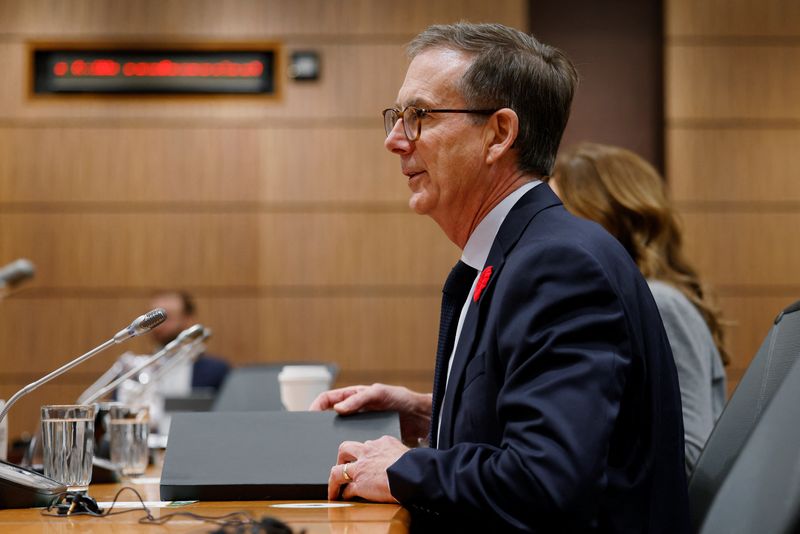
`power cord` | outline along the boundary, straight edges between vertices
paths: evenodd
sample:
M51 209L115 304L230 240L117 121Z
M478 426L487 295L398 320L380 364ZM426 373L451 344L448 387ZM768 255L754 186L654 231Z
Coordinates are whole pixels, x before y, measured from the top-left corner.
M116 494L107 510L101 509L93 498L84 493L78 492L66 492L60 495L58 500L42 511L42 516L61 517L83 515L102 518L141 510L145 512L145 516L139 519L139 524L160 525L165 524L175 517L182 517L213 524L221 527L212 534L293 534L292 529L282 521L268 516L262 517L259 521L246 511L239 511L219 516L206 516L184 511L178 511L162 515L156 518L145 504L141 495L135 488L126 486L120 489ZM141 504L141 508L113 511L120 496L126 490L133 492ZM306 530L302 530L299 534L304 534Z

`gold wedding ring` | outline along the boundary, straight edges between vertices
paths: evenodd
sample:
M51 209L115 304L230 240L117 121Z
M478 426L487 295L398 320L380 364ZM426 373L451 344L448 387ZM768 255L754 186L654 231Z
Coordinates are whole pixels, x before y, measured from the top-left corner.
M342 472L344 480L348 482L349 482L353 480L349 474L348 475L347 469L348 463L344 463Z

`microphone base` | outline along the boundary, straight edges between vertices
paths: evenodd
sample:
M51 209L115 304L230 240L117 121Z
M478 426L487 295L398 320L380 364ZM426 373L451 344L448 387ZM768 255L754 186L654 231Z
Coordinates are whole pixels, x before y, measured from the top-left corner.
M64 494L67 490L66 486L34 471L0 460L0 509L40 507L47 507L58 499L60 495Z

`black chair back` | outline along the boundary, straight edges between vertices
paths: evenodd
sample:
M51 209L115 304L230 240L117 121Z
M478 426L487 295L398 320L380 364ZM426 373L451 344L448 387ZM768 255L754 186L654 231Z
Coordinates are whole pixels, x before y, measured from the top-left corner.
M689 497L694 530L698 531L703 522L711 504L748 438L761 417L765 409L800 354L800 300L785 309L777 316L767 336L719 418L699 458L689 482Z
M773 534L796 533L800 525L800 440L800 365L794 364L768 404L721 486L707 514L700 534L727 534L763 532Z

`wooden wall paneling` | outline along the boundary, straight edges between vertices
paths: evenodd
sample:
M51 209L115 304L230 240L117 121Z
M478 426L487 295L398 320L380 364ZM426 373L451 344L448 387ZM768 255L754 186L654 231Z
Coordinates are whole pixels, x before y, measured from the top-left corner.
M448 241L437 225L429 218L410 213L296 213L260 215L259 242L255 247L259 253L260 283L265 285L274 284L289 286L348 286L353 287L427 285L441 286L451 267L458 259L460 251Z
M234 366L263 360L264 350L260 341L260 329L269 328L261 311L261 301L270 297L252 289L244 289L234 292L227 289L209 291L203 288L191 289L197 305L197 321L212 330L212 336L206 343L209 352L219 356Z
M704 279L716 286L751 287L800 287L800 277L797 270L800 265L800 250L797 246L797 230L800 226L800 213L741 212L727 213L684 213L682 217L685 225L686 249Z
M385 137L380 113L376 113L373 124L364 127L266 128L259 131L260 141L257 149L260 155L259 199L266 202L282 202L371 203L375 204L392 203L392 208L406 206L409 194L406 177L400 172L399 158L382 147Z
M97 202L101 204L164 201L178 202L247 201L258 197L260 156L258 144L258 131L248 128L127 128L57 127L0 127L0 193L3 202Z
M692 0L670 0L665 3L665 26L667 35L688 36L726 36L731 37L752 36L797 37L800 32L800 4L794 0L706 0L699 2Z
M796 231L800 209L800 183L796 179L798 167L797 132L800 127L800 108L796 96L800 87L800 75L795 67L800 59L800 4L790 0L745 0L694 2L687 0L670 0L665 3L665 17L667 177L684 218L688 251L706 280L717 286L723 310L736 324L728 330L733 363L728 370L730 386L734 387L763 339L778 310L795 300L800 286L797 276Z
M398 206L406 203L408 190L399 168L399 159L383 148L383 127L376 115L373 127L355 127L237 128L135 127L0 127L0 208L4 203L95 202L111 207L119 203L163 202L176 203L241 202L298 203L319 202L366 203L397 202Z
M14 228L0 243L0 258L27 257L38 266L37 277L32 286L81 288L102 288L172 286L252 286L257 279L257 221L255 215L228 213L0 213L0 228Z
M258 332L265 360L270 361L300 360L337 362L343 371L386 373L421 370L432 374L435 356L441 294L437 288L425 292L413 291L385 295L345 296L330 296L318 295L295 297L281 297L260 299L260 312L263 322Z
M102 0L28 0L22 3L14 0L3 0L0 4L0 33L70 36L105 35L137 36L158 34L211 36L219 38L269 34L277 35L374 36L407 37L434 23L452 22L463 18L478 21L490 20L518 26L525 25L527 4L522 0L502 0L490 3L477 0L439 0L433 3L422 0L411 0L401 4L387 0L176 0L168 2L156 0L138 0L134 2L109 2Z
M667 158L672 196L678 203L685 202L696 204L703 202L717 203L724 202L744 203L752 207L760 202L775 203L800 203L800 187L797 180L800 175L800 129L750 128L698 128L674 127L667 130Z
M2 370L0 377L12 375L19 381L31 382L106 341L135 318L148 310L148 298L89 298L78 296L29 297L31 290L23 290L15 295L3 301L0 307L0 359ZM59 380L63 382L80 383L85 377L104 371L123 351L130 350L140 352L147 350L148 342L140 337L112 347L79 366Z
M429 218L406 213L307 213L229 214L225 213L79 214L68 213L0 214L0 227L18 229L0 244L0 257L27 256L40 268L32 285L53 288L147 288L158 286L217 287L291 286L300 285L323 286L391 286L439 284L458 257L458 251Z
M666 114L669 121L681 120L688 121L733 119L754 121L791 121L796 126L800 118L800 71L797 67L800 62L800 46L794 45L747 46L743 45L670 45L666 51Z

